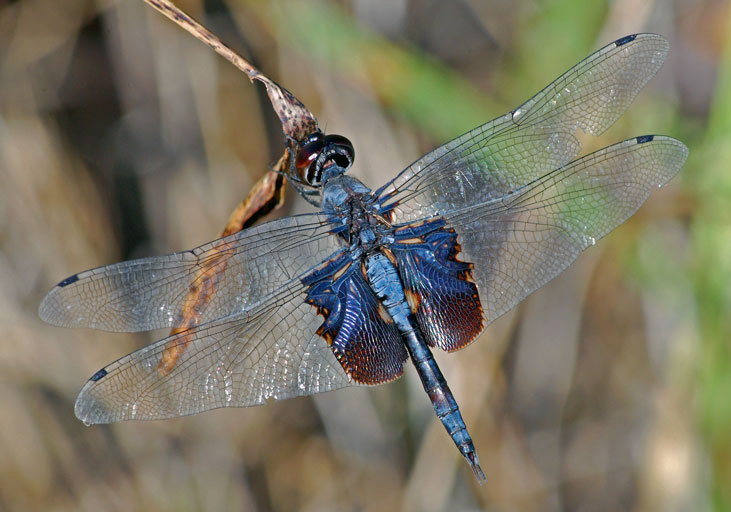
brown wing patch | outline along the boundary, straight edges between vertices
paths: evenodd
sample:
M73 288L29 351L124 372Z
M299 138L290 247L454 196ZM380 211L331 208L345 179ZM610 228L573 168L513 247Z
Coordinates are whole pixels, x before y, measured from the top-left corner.
M394 380L403 374L403 364L407 357L407 353L396 325L388 312L378 300L363 276L361 266L353 264L348 255L342 255L329 261L319 269L302 280L308 287L306 302L314 306L324 320L317 332L328 344L344 370L350 378L361 384L374 385Z
M398 239L395 252L399 261L399 269L408 303L418 322L428 344L451 352L468 345L480 334L484 327L484 317L477 287L472 275L474 265L459 260L460 249L454 229L442 227L428 231L428 225L418 225L403 230L404 239ZM419 244L412 242L416 237L420 240Z

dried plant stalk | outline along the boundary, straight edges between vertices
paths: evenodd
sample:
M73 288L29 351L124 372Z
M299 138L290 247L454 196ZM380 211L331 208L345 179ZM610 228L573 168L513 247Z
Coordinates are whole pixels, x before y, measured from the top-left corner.
M246 74L252 82L256 80L264 84L273 107L280 119L283 131L289 146L274 167L257 182L246 197L231 214L221 236L228 236L252 225L265 215L283 205L286 182L284 176L290 168L290 157L296 150L297 144L318 129L317 120L310 110L290 92L263 74L240 55L224 43L216 36L168 0L143 0L148 4L197 38ZM220 274L226 268L228 257L225 250L226 243L222 243L221 258L211 258L209 264L202 267L194 282L199 284L190 289L180 315L181 320L171 331L171 335L175 335L197 325L213 293ZM166 374L173 368L187 345L171 341L171 345L166 349L158 370Z

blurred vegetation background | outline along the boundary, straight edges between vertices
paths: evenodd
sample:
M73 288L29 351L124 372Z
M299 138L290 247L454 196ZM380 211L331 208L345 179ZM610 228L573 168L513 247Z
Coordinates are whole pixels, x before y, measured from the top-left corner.
M234 206L283 151L281 129L262 88L139 0L21 0L0 3L0 323L5 331L0 342L0 510L731 510L731 8L727 0L550 0L359 0L343 1L179 0L182 7L313 109L325 131L346 135L356 144L355 174L374 187L438 144L519 105L573 64L618 37L641 30L662 33L672 42L669 60L620 121L602 138L587 140L586 151L635 135L660 132L684 140L691 152L682 174L653 196L633 218L586 253L565 273L493 325L477 343L454 355L436 354L472 433L488 481L480 488L437 420L412 368L399 382L370 389L350 389L248 409L222 410L170 421L86 427L73 416L73 404L79 388L98 368L165 334L111 334L49 327L36 318L39 301L55 282L80 270L130 258L191 248L216 237ZM291 192L281 215L308 209Z

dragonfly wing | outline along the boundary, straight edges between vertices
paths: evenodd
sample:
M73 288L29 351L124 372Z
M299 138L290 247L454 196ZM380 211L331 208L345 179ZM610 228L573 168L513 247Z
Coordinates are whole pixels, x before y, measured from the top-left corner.
M42 301L39 311L41 318L51 324L68 327L86 327L119 332L132 332L180 326L186 311L200 324L241 311L328 257L341 246L337 238L330 233L331 226L321 214L304 214L263 224L215 241L192 250L164 256L146 258L118 263L79 273L59 283Z
M602 48L576 65L518 108L479 127L432 151L401 172L397 177L378 191L385 209L392 208L396 222L407 222L431 215L437 215L500 197L571 161L580 153L581 145L574 135L578 128L597 136L610 127L627 108L641 89L657 71L667 57L669 46L664 37L653 34L637 34L622 38Z
M316 309L304 301L308 287L299 280L294 280L258 304L249 306L245 310L196 327L159 341L125 356L96 373L86 384L79 395L75 408L76 416L88 424L137 419L161 419L193 414L216 408L259 405L269 400L276 400L328 391L349 385L351 382L329 346L316 332L322 321Z
M499 199L484 202L453 211L444 216L447 222L457 233L461 248L460 259L474 263L473 277L478 287L484 317L489 323L508 311L528 295L550 281L575 260L579 253L622 223L642 205L652 190L664 184L680 170L687 158L688 150L681 142L665 136L644 136L627 140L595 152L551 172Z

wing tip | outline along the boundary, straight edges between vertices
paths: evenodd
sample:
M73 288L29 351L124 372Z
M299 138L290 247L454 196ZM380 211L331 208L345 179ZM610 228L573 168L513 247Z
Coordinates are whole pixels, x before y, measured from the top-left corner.
M679 173L685 164L689 155L689 149L684 143L671 137L661 137L665 142L672 146L675 152L672 161L668 162L668 181ZM663 184L660 184L661 187Z
M662 187L678 174L683 167L688 157L689 153L688 147L682 142L672 137L663 135L641 135L626 140L616 144L616 146L626 145L626 147L637 146L644 146L648 151L652 152L656 151L651 147L664 146L662 149L655 153L651 153L654 162L660 171L655 177L655 185ZM641 147L636 147L637 150L644 151ZM609 146L607 149L614 146Z
M85 327L85 325L80 324L78 319L74 319L74 315L78 312L69 298L72 297L74 292L68 292L66 288L80 281L80 274L77 273L62 280L46 294L39 304L38 313L39 317L45 322L52 325L62 327Z
M689 153L688 147L681 141L673 137L665 135L643 135L635 138L638 143L654 142L658 143L662 143L674 146L681 151L683 155L687 157Z
M74 408L74 412L77 418L87 426L95 424L102 424L111 423L113 420L108 416L110 416L106 408L102 406L98 400L86 396L85 391L86 385L77 399Z
M102 368L89 378L79 393L74 406L74 410L75 416L87 426L98 424L108 424L128 419L134 419L134 416L120 416L119 411L103 397L104 392L99 393L99 381L109 374L107 368Z
M117 420L112 412L106 404L104 400L99 398L98 387L99 381L110 374L106 366L92 375L87 381L79 393L74 406L74 412L77 418L87 426L95 424L106 424L111 423Z
M57 293L61 286L56 286L43 298L39 305L38 314L41 320L51 325L62 327L68 326L64 319L64 310L59 307L59 302L57 299Z
M56 286L43 298L38 308L38 315L41 320L53 326L69 328L98 328L95 323L90 321L87 312L77 300L70 300L67 294L64 293L64 288Z
M638 42L646 40L653 40L664 43L662 45L669 45L667 38L660 34L649 32L640 32L627 35L619 38L613 41L610 45L614 45L616 47L620 47L636 41Z
M638 144L644 144L649 143L662 144L672 148L678 172L689 156L689 148L681 141L672 137L664 135L642 135L629 140L633 140Z
M635 32L634 34L630 34L626 35L614 40L613 43L616 46L623 46L633 41L647 39L654 39L657 41L667 41L667 39L664 35L653 32Z

